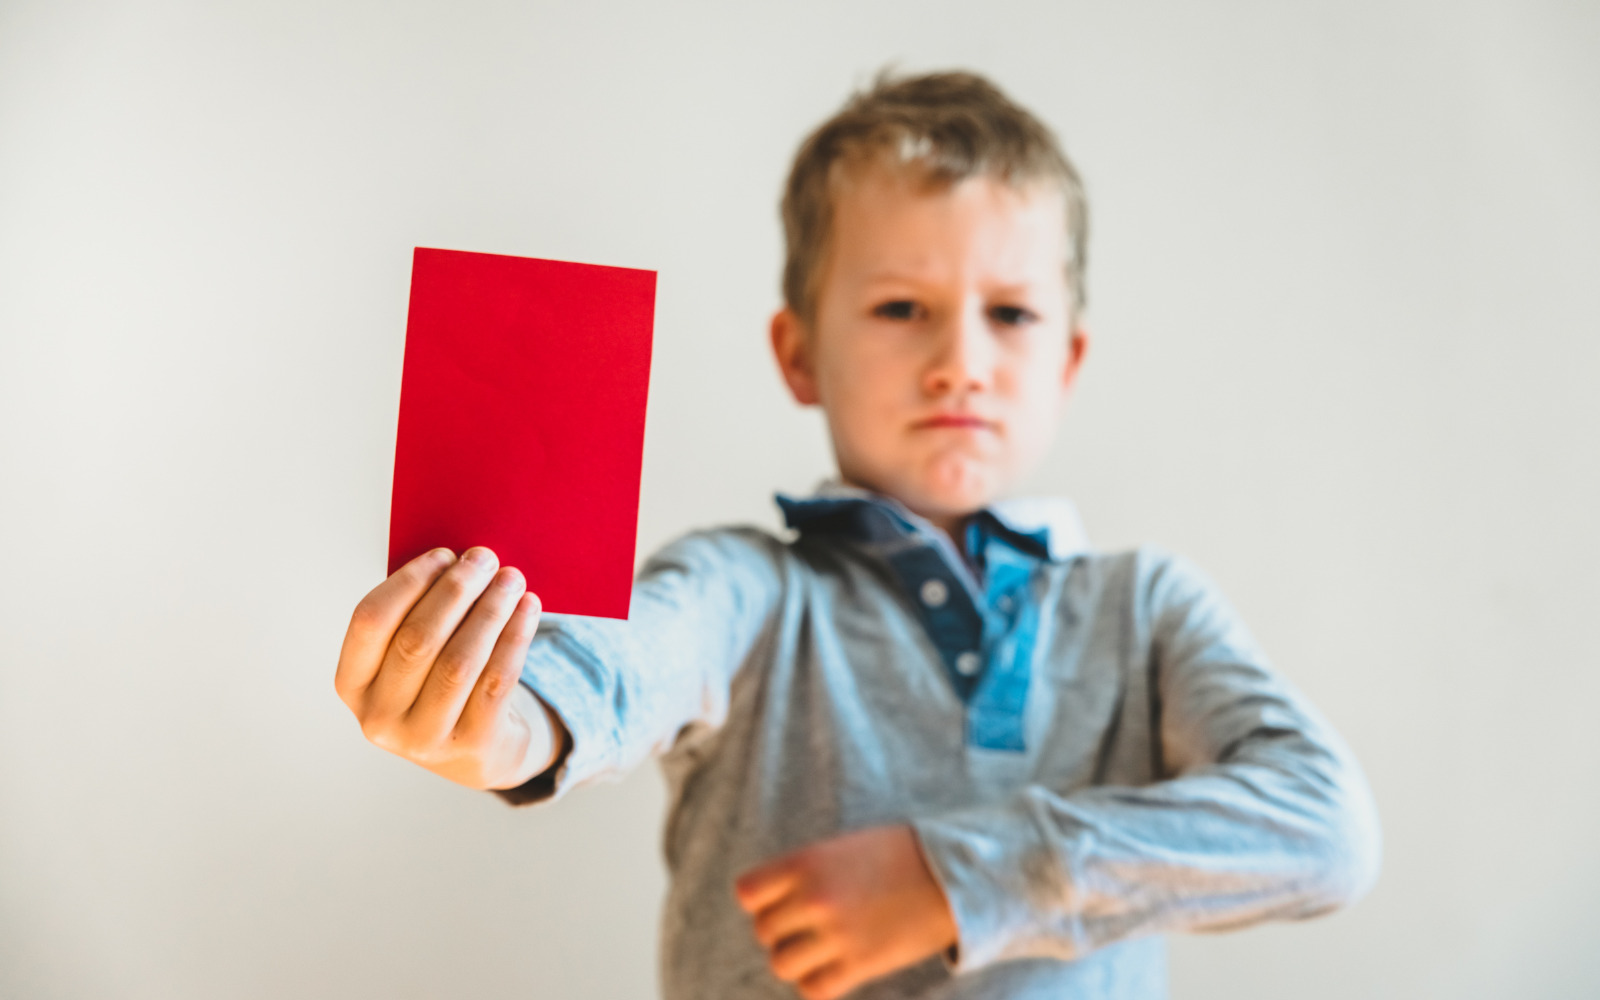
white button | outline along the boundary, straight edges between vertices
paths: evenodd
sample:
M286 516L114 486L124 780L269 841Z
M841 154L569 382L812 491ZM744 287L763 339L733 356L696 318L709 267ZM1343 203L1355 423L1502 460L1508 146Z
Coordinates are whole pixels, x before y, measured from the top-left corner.
M971 676L979 670L981 663L979 655L975 652L968 651L957 655L955 662L955 669L964 676Z
M936 578L930 578L921 585L919 595L924 604L932 608L938 608L945 604L949 595L948 589L944 582Z
M1003 612L1008 612L1012 609L1014 602L1010 596L1002 596L997 601L998 608Z

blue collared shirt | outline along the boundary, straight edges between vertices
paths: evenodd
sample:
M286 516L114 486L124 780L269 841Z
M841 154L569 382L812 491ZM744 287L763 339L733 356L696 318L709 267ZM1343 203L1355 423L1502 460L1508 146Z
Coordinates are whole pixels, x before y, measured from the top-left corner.
M967 520L962 557L949 538L893 502L842 486L826 485L811 499L776 498L788 526L801 534L848 539L874 553L892 569L901 589L909 595L927 636L937 650L953 688L967 708L967 738L973 746L1002 751L1024 751L1023 715L1030 679L1034 640L1039 626L1038 603L1033 592L1042 564L1071 557L1083 549L1083 531L1071 504L1059 503L1044 511L1026 501L998 504Z
M1227 927L1321 913L1360 895L1376 875L1379 839L1369 791L1347 747L1266 660L1212 585L1180 560L1150 549L1108 555L1089 549L1070 503L1034 500L997 505L969 519L960 551L944 533L889 499L835 485L806 500L779 499L795 537L784 540L751 528L691 534L656 554L639 574L628 622L548 615L529 653L522 680L563 718L573 742L559 767L506 797L520 802L560 795L583 782L619 775L651 755L661 758L671 794L664 849L671 878L662 935L664 999L793 996L772 975L731 890L738 874L787 850L870 825L910 823L952 909L960 939L954 955L921 963L863 987L853 998L1164 997L1164 952L1157 932Z

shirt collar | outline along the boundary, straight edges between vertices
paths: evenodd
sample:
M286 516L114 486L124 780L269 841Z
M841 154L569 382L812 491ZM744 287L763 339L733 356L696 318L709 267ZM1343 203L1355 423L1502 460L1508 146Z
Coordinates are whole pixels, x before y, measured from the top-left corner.
M787 526L804 534L840 534L866 542L887 542L918 535L943 538L937 528L893 498L831 480L821 484L811 497L797 498L779 494L775 498L784 515ZM995 503L974 515L979 529L1006 542L1012 548L1056 563L1089 551L1087 538L1075 505L1063 498L1018 498Z

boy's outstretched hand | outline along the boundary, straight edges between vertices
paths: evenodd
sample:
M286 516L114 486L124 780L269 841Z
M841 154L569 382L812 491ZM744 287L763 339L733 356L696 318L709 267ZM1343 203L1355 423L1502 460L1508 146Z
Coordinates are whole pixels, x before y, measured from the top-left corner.
M499 567L495 554L484 548L472 548L457 559L447 549L436 549L407 563L367 595L356 608L344 641L335 677L335 690L360 721L363 733L372 743L460 784L479 789L516 787L546 768L562 740L560 720L518 681L524 657L537 626L540 604L516 569Z
M756 937L769 954L769 965L777 978L794 983L805 1000L832 1000L864 983L936 954L957 943L957 929L944 894L930 871L911 827L899 825L866 829L807 846L747 872L738 879L735 890L740 906L753 916Z

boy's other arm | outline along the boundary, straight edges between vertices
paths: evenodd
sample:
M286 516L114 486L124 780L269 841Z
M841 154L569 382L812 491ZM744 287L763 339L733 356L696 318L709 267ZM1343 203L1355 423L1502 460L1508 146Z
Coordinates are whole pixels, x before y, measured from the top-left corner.
M355 610L342 647L335 678L336 692L359 720L364 735L376 745L455 782L478 790L518 786L550 765L565 736L560 720L517 680L539 620L539 603L515 568L500 568L492 551L474 547L458 558L441 548L410 561L363 598Z
M1230 608L1201 576L1174 560L1158 559L1143 576L1137 601L1151 652L1159 753L1167 779L1147 786L1097 786L1066 794L1031 785L996 806L919 819L913 824L926 858L948 899L959 930L958 969L976 968L1002 959L1049 956L1070 960L1116 940L1152 932L1222 930L1267 920L1314 916L1355 900L1376 880L1380 847L1376 813L1362 772L1341 739L1264 660Z
M784 544L757 529L720 529L689 533L648 559L634 584L627 621L558 614L546 615L523 663L520 686L530 689L565 724L570 748L553 769L525 787L502 793L513 804L527 804L557 797L590 780L621 775L649 757L672 748L685 733L718 728L726 718L733 678L769 623L785 589Z

